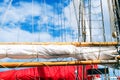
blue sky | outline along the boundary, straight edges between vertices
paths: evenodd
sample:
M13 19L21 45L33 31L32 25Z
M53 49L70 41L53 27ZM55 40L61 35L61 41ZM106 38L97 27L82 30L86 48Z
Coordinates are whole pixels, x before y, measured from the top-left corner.
M42 41L52 41L49 39L54 38L55 38L56 42L62 36L63 36L64 33L68 34L68 36L72 34L69 32L73 32L73 31L68 24L67 27L60 27L62 26L66 24L67 23L65 23L67 19L65 18L63 10L68 4L69 6L70 0L66 0L65 2L58 0L45 0L47 1L41 0L33 0L33 2L32 4L32 0L11 0L11 3L10 0L5 0L0 2L1 6L0 16L2 19L0 20L1 28L1 33L4 33L4 31L6 35L4 35L1 40L2 41L31 41L38 41L37 37L39 37L41 36L39 35L45 35L44 38L44 40L39 40ZM31 39L27 39L23 38L26 36L30 38ZM9 35L9 39L6 37L8 37L7 35ZM19 34L19 39L16 38L18 38L17 34L18 36ZM23 35L25 36L23 37L22 37ZM22 34L23 33L24 33L26 34ZM42 37L40 38L43 38L43 36ZM32 39L33 38L35 39Z
M32 41L36 42L40 41L44 42L49 41L71 41L77 41L78 39L77 24L75 12L76 9L77 16L78 18L78 2L79 4L78 0L74 0L76 5L75 6L75 10L74 7L73 2L72 0L1 0L0 3L0 27L1 29L0 34L4 34L5 35L0 35L1 36L0 39L1 42L5 42L9 41L9 42L13 41L18 42L32 42ZM102 41L101 31L99 28L102 26L100 25L98 26L99 23L94 21L92 23L93 28L97 28L95 29L93 29L93 41ZM107 9L106 6L107 8L106 0L103 3L104 10L105 12L104 16L106 16L105 19L105 26L109 26L109 20L108 13L106 13ZM99 8L93 8L92 11L93 14L98 14L96 15L92 15L93 19L97 20L100 19L101 16L99 16L100 12ZM100 5L99 0L91 0L93 1L92 3L93 7ZM110 30L106 29L107 30L105 34L109 35L108 36L107 38L109 42L110 40ZM89 42L89 29L87 29L87 35L88 35L87 39ZM87 23L88 25L85 26L89 26L88 21ZM82 41L81 37L80 35L80 40ZM96 39L96 37L98 38L100 39ZM33 3L31 2L33 1ZM86 1L87 3L87 0ZM87 16L86 17L87 19Z

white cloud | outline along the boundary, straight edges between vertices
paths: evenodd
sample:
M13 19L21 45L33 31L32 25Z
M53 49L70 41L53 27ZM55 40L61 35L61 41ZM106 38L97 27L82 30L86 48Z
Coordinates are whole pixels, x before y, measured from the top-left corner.
M0 34L5 34L0 36L0 40L4 42L12 42L10 41L14 42L23 41L27 42L31 42L38 41L38 38L39 36L41 41L46 41L44 40L49 41L50 41L51 37L48 33L40 33L40 35L38 34L32 33L22 30L18 28L14 28L10 29L11 28L4 28L6 29L2 29L0 30Z
M73 4L72 0L68 6L64 8L64 16L66 17L67 21L66 20L66 25L70 26L71 28L76 30L78 25L77 24L76 15L75 17L75 12ZM78 18L78 7L77 5L76 8L76 12L77 14L76 14ZM77 0L74 1L77 2Z
M11 0L4 0L4 3L7 3Z
M41 24L47 24L51 23L55 25L56 25L54 30L56 30L57 28L57 30L61 29L63 25L62 24L61 28L57 26L59 25L59 26L61 25L60 22L61 19L63 23L64 22L63 19L64 21L64 16L62 13L63 18L61 18L58 22L58 16L60 19L61 14L56 14L54 11L52 6L45 4L39 4L35 2L34 3L33 7L32 8L32 4L28 2L20 2L19 5L21 6L13 6L12 4L6 12L7 13L3 12L1 13L6 13L1 15L0 16L0 21L4 23L3 24L2 26L1 24L1 29L0 34L4 34L5 35L1 35L0 40L3 41L62 41L61 38L61 36L57 37L54 37L47 32L31 33L29 31L25 31L21 29L20 28L21 24L20 26L19 22L25 22L27 18L32 19L32 16L38 16L41 18L37 20L39 22L37 22L39 26L35 26L33 27L38 27L38 30L40 26L41 28ZM70 34L66 34L66 37L67 41L71 41L72 39L71 35ZM2 4L1 9L5 9L3 5ZM28 22L26 23L30 24L32 23ZM48 30L50 28L52 28L48 26ZM3 17L4 17L4 21L3 22ZM70 26L68 25L66 24L66 26ZM10 25L5 25L8 24ZM33 8L33 12L32 10Z
M29 16L33 16L31 15L35 16L39 16L41 12L41 8L36 2L35 5L33 7L33 11L31 10L32 8L32 4L31 3L23 2L18 3L21 5L19 6L14 6L10 5L12 6L5 12L7 13L3 13L1 16L1 20L0 21L4 20L2 19L5 18L4 21L3 25L4 24L11 22L15 23L24 21L26 17L27 18ZM5 9L4 6L2 6L0 7Z
M35 33L31 33L27 31L22 30L19 28L11 28L13 29L8 28L2 29L1 27L0 31L1 37L0 35L0 40L3 42L20 42L18 41L23 42L34 42L37 41L46 42L50 41L48 42L59 41L63 41L60 39L62 39L60 35L60 37L54 37L49 34L50 33L45 32ZM63 39L65 39L68 41L72 41L73 40L71 36L72 35L65 35L67 36ZM66 40L63 40L64 41Z
M1 14L0 17L0 22L3 22L3 16L4 18L4 22L2 26L1 24L0 34L4 34L5 35L0 35L0 41L33 41L38 40L37 37L37 35L39 35L39 33L37 34L38 33L31 33L27 31L21 30L20 27L19 22L23 22L25 21L27 17L29 17L33 15L34 16L39 16L44 12L41 10L42 6L38 5L40 4L34 3L33 10L32 12L31 8L32 10L32 5L31 3L23 2L18 3L21 5L19 6L14 6L10 5L12 6L7 10L7 13L1 11L5 11L5 6L2 5L1 7L0 5L1 13L5 13L3 14ZM41 38L42 36L41 40L44 41L50 41L51 35L47 33L40 33ZM8 24L10 24L7 27L3 25ZM13 27L15 28L10 28Z
M38 28L38 30L39 30L42 24L46 24L46 25L48 29L52 27L47 24L51 23L55 25L55 26L54 30L64 28L71 28L73 31L72 35L68 33L66 35L66 39L70 41L74 41L72 39L73 36L76 36L78 35L77 27L78 27L77 21L76 19L76 15L77 17L78 19L79 9L79 0L74 0L75 5L75 9L74 10L74 6L72 0L68 6L66 6L62 11L64 12L61 14L56 14L55 11L52 6L45 4L39 4L36 2L35 1L33 6L32 8L32 3L26 2L18 2L19 6L15 6L11 5L12 6L8 9L4 20L3 26L2 27L1 25L1 29L0 33L5 35L6 36L1 36L1 41L13 41L11 40L17 41L17 37L19 34L19 41L36 41L40 40L38 38L42 39L39 41L61 41L61 36L56 38L57 37L54 37L47 32L33 33L31 33L27 31L21 30L20 27L22 25L18 24L21 22L25 22L26 24L26 19L32 19L32 16L37 16L41 18L39 19L38 19L36 23L38 24L38 26L33 26ZM4 15L5 11L6 5L0 5L0 13L2 13L2 15L0 15L0 22L2 22L3 20ZM87 30L86 31L88 36L89 36L89 23L87 20L86 28L87 26ZM99 1L96 2L96 0L91 0L94 1L93 6L97 6L99 3L100 5ZM95 27L97 26L98 28L98 23L93 23L95 24L91 24ZM101 34L96 31L94 33L94 34L98 35ZM6 30L6 26L4 26L5 24L9 24ZM100 11L101 10L97 10L96 13L99 13ZM61 26L61 22L65 22L65 24L62 24ZM28 22L28 24L33 24L29 22ZM77 14L75 15L75 10ZM62 27L58 27L58 25L60 26ZM42 38L40 37L38 36L42 36ZM106 9L106 6L102 6L105 7ZM86 18L88 19L87 15ZM95 18L97 17L92 16ZM103 4L106 5L106 3ZM107 14L108 13L104 14L107 15ZM76 41L77 37L75 39ZM98 4L96 5L97 2ZM63 19L65 18L66 20ZM8 31L9 28L9 33ZM33 8L33 12L32 10ZM12 26L12 30L11 28ZM86 37L88 38L90 37ZM7 3L7 0L6 1ZM60 17L61 16L63 17ZM27 37L29 38L26 38Z

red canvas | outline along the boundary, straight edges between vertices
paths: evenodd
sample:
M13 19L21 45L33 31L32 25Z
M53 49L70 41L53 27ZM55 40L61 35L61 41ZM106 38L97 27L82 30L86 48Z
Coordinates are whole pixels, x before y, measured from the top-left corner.
M45 66L47 67L37 67L24 69L16 70L12 70L8 71L0 72L0 80L75 80L76 76L75 72L77 68L76 66L55 66L51 67ZM86 70L91 68L91 65L89 65L85 67L84 74L84 80L91 80L92 76L87 75L87 74ZM83 76L83 72L82 69L83 71L83 66L78 66L78 79L81 80L82 80ZM97 68L97 65L94 65L94 68Z

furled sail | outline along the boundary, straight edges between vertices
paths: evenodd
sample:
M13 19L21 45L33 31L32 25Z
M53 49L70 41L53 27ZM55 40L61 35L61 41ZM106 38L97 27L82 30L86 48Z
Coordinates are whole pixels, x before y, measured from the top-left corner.
M116 48L112 46L96 47L97 46L93 47L94 46L90 47L77 47L73 45L0 45L0 58L7 58L5 57L16 59L22 59L37 58L56 58L60 57L58 58L72 57L78 60L109 60L116 59L114 58L119 55L115 55L118 54Z

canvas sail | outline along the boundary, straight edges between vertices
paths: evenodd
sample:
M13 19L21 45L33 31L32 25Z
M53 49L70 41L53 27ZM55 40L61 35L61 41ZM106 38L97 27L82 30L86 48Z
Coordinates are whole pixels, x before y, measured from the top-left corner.
M49 58L47 59L54 58L61 58L59 57L63 58L72 57L78 60L111 60L116 59L114 58L118 56L117 53L118 55L116 48L112 46L107 47L103 46L105 47L77 47L73 45L0 45L0 58L7 58L5 57L16 59L23 59L38 58Z
M51 80L49 79L56 80L62 80L60 79L64 80L62 79L70 80L74 80L76 79L76 75L75 70L76 72L76 66L57 66L49 67L45 66L47 67L37 67L25 69L17 70L12 70L1 72L0 73L0 79L9 80L7 79L12 80L17 80L15 79L20 80L18 79L27 80L32 80L30 79L37 80ZM84 78L88 80L91 80L92 78L96 78L95 80L99 78L99 75L93 76L88 75L87 70L91 68L91 65L90 65L86 67L86 72L84 74ZM78 73L78 77L79 75L78 79L81 80L82 80L82 74L80 73ZM82 66L79 66L79 72L82 72ZM97 69L97 67L95 64L94 68Z

